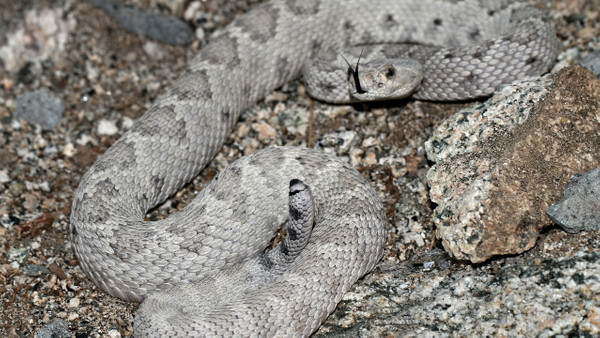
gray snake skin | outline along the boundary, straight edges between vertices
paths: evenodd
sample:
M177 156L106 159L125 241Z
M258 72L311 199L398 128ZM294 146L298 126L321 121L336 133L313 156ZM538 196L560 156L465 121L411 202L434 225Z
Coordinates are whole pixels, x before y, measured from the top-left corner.
M500 85L526 75L539 75L548 69L557 55L558 41L542 13L531 6L504 1L414 0L351 0L347 1L287 0L266 3L237 18L201 51L173 85L86 173L75 195L71 216L71 236L75 253L85 274L104 291L123 300L143 302L136 315L134 330L138 336L307 336L314 332L334 309L344 293L381 258L386 238L386 219L381 201L369 184L352 166L315 150L284 147L266 149L240 159L222 172L182 211L155 222L143 221L148 210L163 202L198 173L220 149L241 112L284 83L292 80L319 51L364 43L419 42L429 47L404 46L393 56L410 57L422 63L423 81L410 91L415 98L431 100L461 100L490 94ZM350 101L349 92L374 90L396 75L386 67L381 74L364 74L361 67L348 80L348 68L342 64L342 80L333 80L334 68L323 65L305 79L318 85L309 91L316 97L335 102ZM274 235L287 222L288 236L273 250L264 252ZM339 81L349 81L351 89L335 89Z

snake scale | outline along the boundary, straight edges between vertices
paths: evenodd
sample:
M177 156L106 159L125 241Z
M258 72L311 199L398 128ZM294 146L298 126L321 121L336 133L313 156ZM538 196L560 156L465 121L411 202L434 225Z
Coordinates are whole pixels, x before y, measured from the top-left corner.
M243 336L308 336L320 326L355 281L373 268L381 257L386 239L386 219L381 200L363 177L347 163L316 150L289 147L269 148L239 159L222 172L181 211L157 222L144 221L147 211L161 203L200 172L221 147L241 113L276 88L296 77L305 65L317 63L317 70L304 75L313 96L335 102L350 101L349 92L370 93L401 74L384 62L379 73L367 74L367 64L351 62L341 65L341 78L351 88L337 89L333 66L313 60L320 51L363 44L409 42L398 49L383 49L385 57L408 57L420 63L422 81L404 95L430 100L460 100L489 95L502 84L526 75L538 75L548 70L557 55L558 42L549 22L540 11L529 5L499 0L360 0L338 1L314 0L282 0L265 3L240 16L212 39L166 92L85 174L75 194L71 216L71 238L76 255L87 276L105 292L128 301L142 302L134 323L136 336L238 335ZM288 236L272 251L264 251L276 233L287 222Z

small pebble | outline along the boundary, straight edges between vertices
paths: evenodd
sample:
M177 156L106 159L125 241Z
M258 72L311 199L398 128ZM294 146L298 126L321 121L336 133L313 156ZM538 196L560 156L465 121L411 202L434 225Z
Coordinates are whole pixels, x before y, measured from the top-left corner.
M5 90L11 90L14 86L15 82L12 79L8 78L3 78L2 80L2 84Z
M339 155L347 153L358 141L358 135L355 131L352 130L348 131L342 131L324 134L321 138L317 140L317 145L320 147L325 149L330 148L336 149L336 153Z
M120 332L117 330L113 329L109 331L108 330L107 336L111 338L120 338L121 336Z
M92 83L97 81L100 74L99 69L93 66L93 63L88 61L88 62L85 63L86 75L87 79L91 81Z
M7 183L11 181L11 180L6 171L7 170L0 170L0 183Z
M101 135L112 136L118 133L119 131L118 127L116 126L115 122L109 120L101 119L98 124L97 131L98 135Z
M377 164L378 161L375 153L371 152L368 152L365 158L365 163L368 165L373 165Z
M46 267L41 265L25 264L22 268L22 269L26 276L35 277L45 276L50 274L50 272Z
M200 27L198 27L195 31L195 36L197 40L201 41L205 40L206 36L205 30Z
M272 139L276 139L277 133L275 129L269 125L265 123L254 123L252 126L253 129L258 132L258 139L261 141Z
M121 333L117 330L113 330L115 329L108 331L107 336L111 338L117 338L121 337Z
M55 145L49 145L45 147L43 151L44 153L44 155L53 155L58 153L58 147Z
M131 118L125 116L122 120L122 128L126 130L132 127L135 121Z
M13 120L23 119L32 124L40 126L44 130L51 130L57 125L64 114L65 110L64 104L62 100L46 89L42 89L17 96L17 107L13 114Z
M75 155L76 151L76 150L73 144L72 143L68 143L64 146L62 154L63 153L67 158L73 157Z
M197 19L202 13L201 11L202 5L200 1L192 1L188 6L183 15L183 16L186 21L192 21Z
M11 249L6 253L8 260L16 262L21 264L25 262L27 259L30 251L30 247L24 247L20 248L17 248Z
M54 263L50 263L48 267L49 270L60 279L62 280L67 279L67 276L63 269Z
M362 141L362 147L366 148L369 147L376 145L380 144L379 143L378 139L374 137L369 137Z
M2 214L4 215L0 216L0 224L4 227L9 227L17 223L7 214Z
M71 332L69 329L68 322L62 319L56 319L50 323L45 325L37 331L35 333L34 338L71 338Z
M80 303L80 300L77 298L73 298L69 301L68 306L70 308L75 308L79 307Z
M600 76L600 50L595 50L582 59L580 62L581 65L589 69L594 75L599 76Z
M164 58L165 56L165 51L163 47L159 44L155 42L151 41L147 41L142 47L145 53L152 58L156 60L160 60Z
M424 262L423 265L423 271L430 271L434 268L435 264L436 263L432 261L430 262Z

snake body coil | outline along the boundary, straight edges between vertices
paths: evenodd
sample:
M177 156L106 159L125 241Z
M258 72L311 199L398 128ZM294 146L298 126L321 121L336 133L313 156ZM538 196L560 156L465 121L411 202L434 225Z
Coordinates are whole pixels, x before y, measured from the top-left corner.
M136 316L135 330L138 335L195 335L218 334L307 336L319 327L353 283L372 268L381 256L385 242L386 219L380 199L356 170L339 160L310 149L271 148L243 158L226 169L182 211L157 222L143 221L147 211L165 200L196 175L219 150L241 112L278 87L296 77L304 64L322 49L363 43L420 42L430 47L405 47L403 55L420 61L425 75L414 97L435 100L465 99L489 94L501 84L525 75L536 75L546 71L556 56L558 44L550 25L538 10L526 5L504 1L380 0L327 1L323 0L284 0L268 2L237 18L199 53L165 95L88 170L75 195L71 216L71 237L76 254L86 275L107 293L125 300L143 302ZM288 233L287 244L263 253L277 230L288 220L292 230L297 222L314 222L312 233L303 225ZM324 99L332 98L332 81L327 78L330 69L321 69L322 75L310 78L320 82Z

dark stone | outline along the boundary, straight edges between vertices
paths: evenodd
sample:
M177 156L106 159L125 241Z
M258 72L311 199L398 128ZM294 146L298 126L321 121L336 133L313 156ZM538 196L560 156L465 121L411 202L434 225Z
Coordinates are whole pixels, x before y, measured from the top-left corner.
M547 208L546 212L551 219L562 227L566 231L572 233L583 231L600 230L600 167L583 174L576 174L570 178L565 188L563 198L555 204Z

